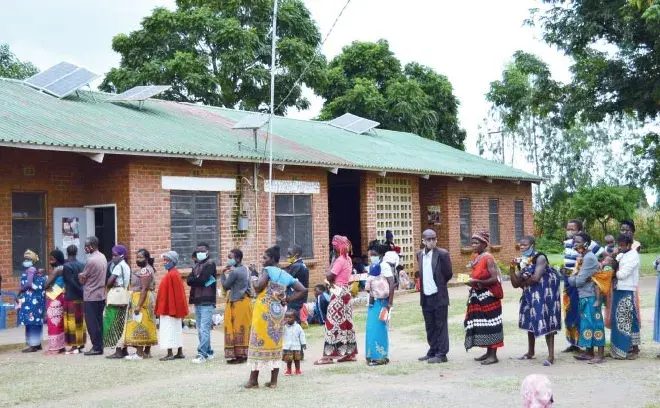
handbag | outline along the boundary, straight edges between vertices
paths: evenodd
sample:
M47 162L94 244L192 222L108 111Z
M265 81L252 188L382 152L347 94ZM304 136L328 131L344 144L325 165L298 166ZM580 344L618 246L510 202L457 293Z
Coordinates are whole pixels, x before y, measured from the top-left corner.
M107 295L106 304L110 305L119 306L124 306L128 305L129 301L128 285L125 281L130 281L130 274L128 280L123 276L124 280L124 284L126 284L126 287L122 286L112 287L109 291ZM123 268L122 273L123 275Z

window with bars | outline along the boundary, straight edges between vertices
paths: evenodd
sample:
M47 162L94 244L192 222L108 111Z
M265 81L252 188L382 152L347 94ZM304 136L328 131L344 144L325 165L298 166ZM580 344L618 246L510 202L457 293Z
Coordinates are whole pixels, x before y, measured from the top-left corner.
M460 241L462 247L469 247L471 243L471 199L459 199L459 215Z
M490 235L491 245L500 245L500 237L499 214L499 200L495 199L491 199L489 202L489 231Z
M516 200L514 203L514 217L515 239L517 243L523 238L524 234L524 200Z
M28 248L37 253L42 261L38 267L44 267L47 263L48 258L46 252L46 211L45 206L46 198L44 193L12 193L12 267L14 275L20 275L23 269L22 264L24 260L24 253Z
M280 247L283 254L285 254L288 248L298 244L302 249L304 259L313 257L313 233L312 210L312 195L275 195L275 202L276 242Z
M192 253L199 243L203 242L209 245L209 257L218 263L219 237L218 194L214 192L172 191L170 195L171 211L171 248L179 254L179 266L192 266Z

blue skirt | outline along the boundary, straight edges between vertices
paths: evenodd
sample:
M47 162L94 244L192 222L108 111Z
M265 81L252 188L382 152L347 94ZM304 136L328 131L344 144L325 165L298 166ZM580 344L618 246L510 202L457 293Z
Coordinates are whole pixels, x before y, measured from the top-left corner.
M654 321L653 338L654 342L660 343L660 274L658 274L658 278L656 291L655 308Z
M373 305L368 307L366 330L366 358L368 362L388 362L388 356L389 344L387 323L380 320L379 317L382 308L387 306L388 299L375 299Z
M569 285L568 280L568 276L564 276L564 291L563 295L564 313L564 321L567 341L572 345L576 347L579 340L580 316L579 309L579 298L578 289Z
M43 335L43 325L26 325L25 330L26 344L31 347L36 347L41 346Z
M635 304L635 291L614 290L612 298L611 338L611 351L612 357L619 359L626 359L633 346L638 346L640 343L640 336L638 315Z
M595 307L593 305L596 299L595 297L590 297L586 298L581 298L579 303L580 317L580 328L578 346L584 348L601 347L605 347L605 327L602 313L601 306Z

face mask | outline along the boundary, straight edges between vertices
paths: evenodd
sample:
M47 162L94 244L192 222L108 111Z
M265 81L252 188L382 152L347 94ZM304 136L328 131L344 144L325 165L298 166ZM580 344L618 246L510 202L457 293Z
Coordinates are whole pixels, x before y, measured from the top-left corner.
M436 241L434 240L424 240L424 244L427 249L433 249L436 245Z
M147 263L146 261L137 261L136 263L138 267L142 267L140 268L146 267Z
M31 261L25 260L23 263L23 267L25 268L29 268L33 266L33 262Z
M165 269L169 271L169 270L173 269L175 265L171 262L169 262L164 265Z
M293 256L289 256L287 259L287 262L290 263L294 263L297 259L297 258Z
M566 237L567 235L568 239L573 239L577 233L576 231L571 230L567 230L566 233Z
M371 256L370 259L371 265L376 265L380 264L380 257L378 256Z
M57 263L52 262L50 263L51 267L55 268L57 265Z
M534 251L533 247L530 247L530 248L524 251L521 251L521 254L526 257L528 257L532 255Z
M207 259L208 255L207 253L203 252L198 252L197 255L197 260L201 262Z
M613 269L613 267L608 265L609 266L604 266L603 269L605 271L612 271Z
M574 246L574 250L581 254L585 251L584 244L575 244Z
M124 258L123 255L119 255L112 258L112 262L116 265L120 263L123 259Z
M226 264L228 265L226 266L232 267L236 265L236 260L232 259L228 259Z

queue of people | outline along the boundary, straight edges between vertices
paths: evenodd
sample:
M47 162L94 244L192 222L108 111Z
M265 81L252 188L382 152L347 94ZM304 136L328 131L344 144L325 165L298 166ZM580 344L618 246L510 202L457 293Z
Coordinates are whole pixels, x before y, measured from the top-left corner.
M281 361L286 361L286 375L299 375L306 343L300 317L308 293L309 273L298 245L288 249L289 271L280 268L280 247L274 246L265 250L260 271L255 265L245 266L241 249L231 249L219 276L206 244L200 243L193 254L195 264L185 283L191 288L188 300L177 266L180 257L172 250L161 255L167 272L156 291L154 259L145 248L134 253L137 269L131 269L128 251L122 245L113 246L110 264L98 250L98 239L91 237L85 242L86 265L76 261L77 247L67 247L67 258L57 249L50 253L51 275L36 267L40 256L29 249L24 253L18 320L25 325L27 352L40 351L44 323L48 326L48 353L81 353L88 333L92 346L85 356L102 355L104 347L116 350L106 358L151 359L151 348L157 344L168 353L160 361L183 360L182 319L189 314L189 304L194 306L199 345L193 363L201 364L216 357L210 339L219 281L227 295L224 324L224 356L228 364L247 363L251 373L245 388L258 388L260 371L271 373L265 387L276 387ZM599 365L605 361L605 327L611 328L611 356L616 359L637 359L640 341L639 294L640 244L634 240L635 224L629 220L622 222L619 237L606 237L606 247L601 247L584 231L581 221L573 220L567 224L563 269L553 269L546 255L536 250L536 239L528 235L519 240L520 255L509 263L509 276L513 287L521 290L518 327L528 333L528 350L519 360L535 359L537 337L545 337L548 353L543 366L555 365L555 335L564 327L569 345L565 352L577 352L575 359ZM498 364L497 350L504 346L502 310L502 273L493 255L488 252L490 237L486 230L471 236L473 255L465 283L468 287L464 349L478 347L486 350L474 359L482 365ZM351 242L339 234L332 239L333 257L326 273L326 284L314 287L313 321L325 326L323 354L314 364L319 365L357 361L358 351L349 283L353 270ZM454 277L449 253L437 245L437 235L432 229L422 233L423 248L417 255L420 302L427 336L428 352L418 360L434 364L448 362L449 345L448 324L448 282ZM389 363L389 325L399 270L398 257L390 236L386 242L372 241L369 245L366 288L369 294L366 329L365 358L370 367ZM660 286L659 282L654 339L660 342ZM128 349L135 348L135 354L129 356ZM660 271L660 257L654 266Z

